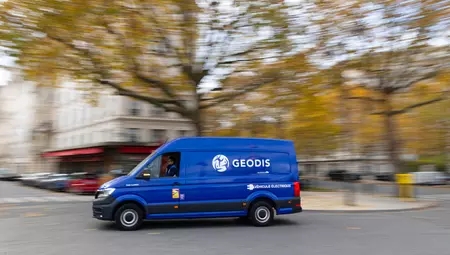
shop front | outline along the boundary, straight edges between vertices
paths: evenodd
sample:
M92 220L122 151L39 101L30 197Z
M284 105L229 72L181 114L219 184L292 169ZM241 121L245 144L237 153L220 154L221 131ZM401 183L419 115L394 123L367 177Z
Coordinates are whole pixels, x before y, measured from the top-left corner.
M84 148L77 148L55 151L46 151L41 157L58 162L57 163L57 171L60 173L66 173L85 172L99 174L104 174L114 170L121 170L126 173L132 169L150 154L160 146L160 144L153 144L149 145L138 144L106 143Z

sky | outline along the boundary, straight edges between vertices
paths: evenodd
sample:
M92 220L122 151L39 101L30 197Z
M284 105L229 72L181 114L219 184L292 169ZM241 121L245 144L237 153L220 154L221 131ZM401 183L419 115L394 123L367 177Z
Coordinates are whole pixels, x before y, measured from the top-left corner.
M7 85L8 80L11 78L11 74L10 71L6 70L7 69L0 68L0 86L4 86ZM0 59L0 66L8 66L12 64L12 62L11 58L5 56L1 56Z

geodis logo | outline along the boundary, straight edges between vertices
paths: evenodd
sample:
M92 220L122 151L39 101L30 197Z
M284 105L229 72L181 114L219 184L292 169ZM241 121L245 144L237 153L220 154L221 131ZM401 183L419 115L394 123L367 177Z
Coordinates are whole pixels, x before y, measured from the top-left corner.
M251 168L270 167L271 165L270 159L235 159L231 161L231 165L236 168ZM230 160L225 155L219 154L214 157L212 161L212 165L215 170L219 172L224 172L229 169L230 165Z
M219 154L220 155L217 155L213 158L212 163L214 169L219 172L225 172L229 167L229 161L227 157Z

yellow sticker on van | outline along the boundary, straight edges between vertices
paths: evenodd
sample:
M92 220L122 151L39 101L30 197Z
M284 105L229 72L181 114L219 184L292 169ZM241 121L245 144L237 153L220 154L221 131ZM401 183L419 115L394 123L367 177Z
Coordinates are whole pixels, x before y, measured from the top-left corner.
M172 189L172 198L175 199L179 199L180 195L179 193L179 189Z

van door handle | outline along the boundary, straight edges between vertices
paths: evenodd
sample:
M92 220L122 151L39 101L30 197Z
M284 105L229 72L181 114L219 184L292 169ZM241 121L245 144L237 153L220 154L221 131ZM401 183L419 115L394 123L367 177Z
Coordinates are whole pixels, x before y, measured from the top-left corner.
M180 183L179 182L175 182L174 181L173 186L180 186Z

